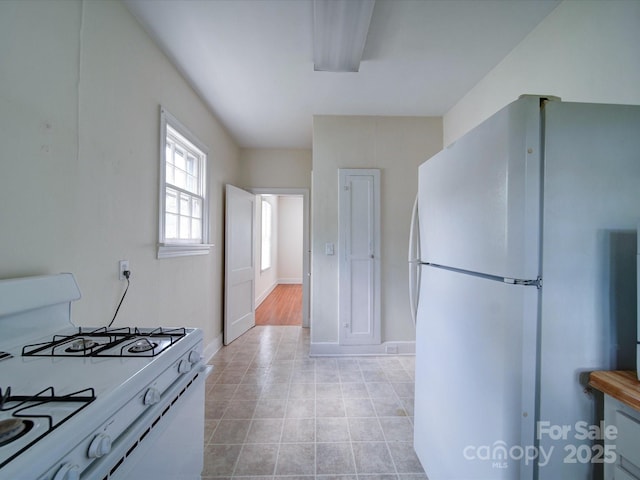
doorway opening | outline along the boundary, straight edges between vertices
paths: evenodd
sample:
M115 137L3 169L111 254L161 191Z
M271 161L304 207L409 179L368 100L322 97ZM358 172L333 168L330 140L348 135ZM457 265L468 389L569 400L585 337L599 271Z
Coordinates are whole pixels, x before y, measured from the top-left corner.
M310 254L308 220L309 216L308 189L277 189L258 188L249 190L256 195L256 243L255 247L256 263L255 282L255 325L295 325L305 327L309 327L309 258Z

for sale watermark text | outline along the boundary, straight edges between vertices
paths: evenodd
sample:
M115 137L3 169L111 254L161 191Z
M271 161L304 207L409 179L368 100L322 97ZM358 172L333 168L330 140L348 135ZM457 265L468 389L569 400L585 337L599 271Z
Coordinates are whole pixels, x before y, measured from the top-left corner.
M616 459L615 445L609 442L616 440L618 433L617 428L613 425L608 425L603 422L594 425L584 421L579 421L572 425L566 424L561 425L552 423L548 421L539 421L536 426L536 435L537 445L515 445L509 446L506 442L499 440L490 445L467 445L462 452L465 460L490 461L493 468L508 468L511 461L523 462L527 465L535 461L540 468L548 465L555 452L556 446L548 442L566 442L563 448L564 456L563 463L614 463ZM591 443L593 440L601 443Z
M574 425L554 425L547 421L541 421L537 423L536 439L541 440L545 437L555 440L567 440L571 437L576 440L615 440L617 437L617 429L615 425L606 425L603 420L597 425L591 425L584 421L579 421Z

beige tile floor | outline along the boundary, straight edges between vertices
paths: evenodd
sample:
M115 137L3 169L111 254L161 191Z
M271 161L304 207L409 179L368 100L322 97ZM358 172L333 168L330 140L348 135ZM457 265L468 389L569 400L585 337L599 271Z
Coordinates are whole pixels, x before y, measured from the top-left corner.
M309 358L309 330L293 326L260 326L254 328L216 354L211 362L216 368L207 380L205 444L203 479L253 477L276 479L363 480L425 480L426 476L412 447L415 357L403 356Z

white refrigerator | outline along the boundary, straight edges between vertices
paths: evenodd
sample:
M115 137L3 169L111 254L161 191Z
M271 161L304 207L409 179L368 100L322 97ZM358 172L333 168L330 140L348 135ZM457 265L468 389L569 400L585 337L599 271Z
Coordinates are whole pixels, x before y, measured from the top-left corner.
M414 447L430 480L520 479L591 479L609 458L598 458L597 436L598 402L587 388L588 372L601 369L635 369L636 281L636 231L640 214L640 107L570 103L524 95L420 166L418 195L410 251L411 300L416 306L416 370Z

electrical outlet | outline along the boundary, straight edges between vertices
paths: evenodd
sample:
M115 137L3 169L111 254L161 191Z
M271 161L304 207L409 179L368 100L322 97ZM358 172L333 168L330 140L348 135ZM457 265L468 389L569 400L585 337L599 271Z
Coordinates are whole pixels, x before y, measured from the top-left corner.
M398 354L398 347L399 346L392 344L385 346L385 352L388 354Z
M120 261L119 262L119 279L121 280L125 280L126 278L124 274L124 272L129 270L129 261L127 260L122 260Z

